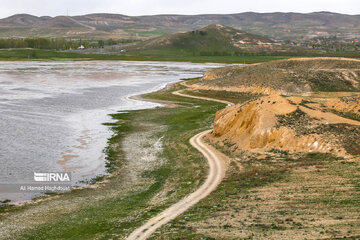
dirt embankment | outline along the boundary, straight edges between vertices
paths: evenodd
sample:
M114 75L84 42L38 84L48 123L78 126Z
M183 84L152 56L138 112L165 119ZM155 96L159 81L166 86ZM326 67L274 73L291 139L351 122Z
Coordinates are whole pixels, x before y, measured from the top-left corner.
M214 122L214 128L209 138L216 144L226 148L230 151L234 152L246 150L254 152L268 152L275 149L284 151L295 152L314 152L331 153L337 156L346 157L360 154L360 149L356 146L360 145L359 137L360 135L360 122L339 116L330 112L326 112L307 106L302 98L287 98L277 94L273 94L248 103L231 106L217 112Z
M214 123L214 128L212 134L212 139L218 144L228 147L233 151L244 150L248 150L256 152L264 152L276 149L293 152L310 152L314 151L321 152L334 152L341 155L345 155L346 151L324 140L320 134L298 135L295 130L288 126L279 126L278 121L278 115L285 116L294 112L297 110L297 106L290 104L287 99L278 95L271 95L259 99L243 106L237 105L219 111L216 115Z
M314 58L312 59L290 59L252 65L242 65L216 69L208 71L204 74L202 81L191 86L190 90L208 90L238 92L248 92L267 95L254 101L229 107L217 112L214 123L214 128L210 138L215 143L233 152L247 150L255 152L267 152L275 149L292 152L316 152L331 153L342 157L360 154L360 127L360 123L357 118L360 110L360 95L337 98L334 90L341 92L356 92L360 91L359 85L360 61L355 59L329 58ZM333 98L310 98L313 91L334 92ZM356 114L356 116L349 116L348 112Z

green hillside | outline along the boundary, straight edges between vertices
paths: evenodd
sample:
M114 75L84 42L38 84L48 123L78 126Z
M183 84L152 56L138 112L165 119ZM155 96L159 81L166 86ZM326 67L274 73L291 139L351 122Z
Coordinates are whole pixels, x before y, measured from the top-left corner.
M249 33L225 26L224 25L214 24L200 29L182 33L171 34L142 42L137 43L136 45L130 46L127 49L129 53L154 54L169 54L174 53L198 55L209 56L243 55L247 53L259 53L282 52L295 52L300 50L274 41L264 36ZM302 48L301 51L305 51Z

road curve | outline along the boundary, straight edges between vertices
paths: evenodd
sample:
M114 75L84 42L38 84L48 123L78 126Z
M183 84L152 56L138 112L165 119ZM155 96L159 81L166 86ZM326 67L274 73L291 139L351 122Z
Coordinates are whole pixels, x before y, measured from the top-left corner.
M181 214L207 196L213 191L215 190L225 176L227 165L222 154L210 146L203 142L202 137L212 130L207 130L194 136L190 140L190 144L204 155L209 165L209 172L206 180L201 187L194 192L179 201L148 221L143 225L135 230L128 236L127 240L142 240L147 238L159 228L163 225L174 219ZM228 105L232 105L234 104L226 101L203 97L193 96L181 93L179 90L172 93L181 96L206 100L220 102Z

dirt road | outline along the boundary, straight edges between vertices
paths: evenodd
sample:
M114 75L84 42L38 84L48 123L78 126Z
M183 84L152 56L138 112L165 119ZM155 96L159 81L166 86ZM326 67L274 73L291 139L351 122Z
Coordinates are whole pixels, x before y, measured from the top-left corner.
M127 239L130 240L139 239L146 239L154 232L163 225L174 219L181 214L207 196L213 191L215 190L222 180L224 178L227 166L226 157L212 147L203 142L202 137L212 130L207 130L196 135L190 139L190 144L203 154L207 160L209 167L209 172L206 180L202 186L194 192L168 208L131 233ZM230 105L232 105L232 103L226 101L202 97L193 96L181 93L180 90L172 93L179 96L201 99L220 102Z
M176 95L180 96L193 98L198 99L210 101L213 101L222 103L227 104L227 106L235 105L233 103L228 101L224 100L215 99L206 97L194 96L182 93L180 92L183 90L181 90L173 92L174 95Z

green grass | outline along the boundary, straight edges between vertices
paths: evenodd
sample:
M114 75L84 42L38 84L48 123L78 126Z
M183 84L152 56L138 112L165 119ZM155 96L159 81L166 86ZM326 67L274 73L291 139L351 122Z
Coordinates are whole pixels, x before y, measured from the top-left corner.
M245 231L243 239L256 237L261 238L283 231L319 231L309 218L321 220L324 216L323 211L329 215L329 205L334 219L347 219L347 208L355 212L359 210L358 206L360 189L358 172L360 168L358 162L348 162L328 154L293 154L283 151L274 151L265 158L257 158L257 155L248 155L244 153L229 152L225 146L216 146L232 158L226 178L211 195L171 222L163 227L150 238L155 239L220 239L216 236L199 232L204 226L222 234ZM106 197L100 201L92 200L91 196L102 195L102 189L87 189L57 196L61 199L82 199L84 194L91 199L75 211L58 214L56 218L33 228L13 235L15 239L121 239L127 236L132 230L141 225L147 220L198 187L204 180L207 169L204 157L189 144L189 139L197 133L211 127L215 112L225 106L224 104L181 97L172 94L173 91L185 88L178 84L171 90L165 90L144 95L147 98L176 102L179 106L172 108L161 108L132 111L112 115L119 122L109 124L116 134L109 140L110 145L106 150L109 169L114 173L106 186L111 190L120 187L119 181L126 181L117 174L123 165L125 153L120 145L127 135L147 131L146 124L159 125L164 127L154 133L157 137L162 137L163 151L159 157L167 161L152 171L146 171L142 174L150 184L145 188L125 194ZM295 189L287 188L281 190L281 208L272 208L267 212L260 212L259 207L268 205L261 195L256 195L259 189L269 186L276 187L283 183L295 185ZM341 192L338 187L323 181L321 186L307 186L303 176L294 170L313 168L311 172L317 185L319 176L328 176L330 180L341 176L350 192ZM235 101L246 100L243 95L235 96L221 91L217 96L215 92L205 92L212 97ZM161 193L165 193L166 199L162 203L153 204L153 198ZM2 209L8 213L26 211L33 206L27 206L23 208ZM317 194L309 194L305 197L295 195L313 190ZM323 226L321 236L328 236L326 231L332 230ZM349 226L335 225L334 229L343 228L349 230ZM41 218L46 217L46 210L38 213ZM291 197L289 201L284 196L287 192ZM243 166L243 171L238 168L239 163ZM32 207L36 207L42 207L41 203ZM351 236L350 232L345 236Z
M292 58L301 56L292 56L290 52L288 56L275 56L268 55L260 56L202 56L184 51L174 50L175 49L158 50L154 49L141 51L136 51L120 54L88 54L76 52L61 52L52 50L34 49L0 49L0 61L26 61L30 60L34 61L49 60L116 60L139 61L162 61L183 62L206 63L204 62L225 63L237 63L250 64Z
M28 49L8 49L4 50L0 50L0 60L14 61L25 60L61 60L65 59L74 60L122 60L145 61L164 61L187 62L196 62L200 63L205 62L230 63L255 63L280 59L284 59L289 57L265 56L246 56L242 57L230 56L196 56L180 54L177 52L171 52L163 53L155 51L150 54L144 53L138 53L130 55L128 54L117 55L103 54L86 54L71 52L59 52L52 50Z
M115 59L116 56L104 55L105 56L97 55L88 55L76 53L66 52L59 52L52 50L29 49L7 49L5 50L0 50L0 60L43 60L47 59L51 60L64 59L91 59L96 60L105 59L103 60L110 59Z
M268 55L260 56L262 55L254 56L244 56L222 55L216 55L212 56L200 55L198 51L191 52L185 49L165 48L167 49L147 49L139 51L140 50L131 50L126 53L128 57L149 59L161 59L165 61L180 61L203 62L213 62L236 63L247 63L249 64L254 63L265 62L275 60L287 59L293 57L290 52L288 56L274 56Z
M256 155L231 155L232 160L226 177L216 190L208 197L168 224L164 226L149 239L233 239L228 236L237 236L236 239L280 239L281 233L294 235L294 232L301 236L308 233L315 234L327 234L323 236L334 236L351 237L359 231L358 227L351 227L351 220L345 224L341 223L323 227L324 233L320 233L317 224L313 224L312 221L330 218L343 220L355 215L353 211L358 212L360 188L355 188L359 177L355 170L359 168L359 162L348 163L341 158L337 158L329 154L314 153L304 154L291 154L284 152L272 157L257 160ZM283 184L285 186L279 191L280 196L268 202L260 190L269 187L269 193ZM341 177L344 181L344 190L339 186L332 183L323 182L319 185L318 174L332 178L337 178ZM299 173L294 174L295 170L316 168L308 171L313 175L305 180L301 180L305 177ZM237 165L239 161L244 168L240 171ZM305 181L300 186L297 181ZM341 230L347 231L341 236ZM310 179L315 182L306 183ZM207 235L203 232L212 232ZM185 215L188 220L183 220Z
M116 173L122 168L125 153L121 146L122 139L129 134L145 131L143 124L155 124L164 126L163 131L153 133L162 137L163 151L160 158L167 159L165 163L159 166L155 170L143 172L143 177L148 178L149 186L144 189L131 192L125 196L121 195L106 197L100 201L96 200L96 196L102 194L102 189L87 189L58 196L60 204L62 198L70 200L84 197L85 194L90 201L77 209L68 213L59 213L55 219L49 219L49 221L34 228L21 232L17 235L13 235L15 239L95 239L124 238L135 228L139 226L145 221L189 193L200 185L204 179L207 168L203 156L189 144L189 139L197 133L211 127L215 112L224 106L223 104L180 97L172 95L170 91L160 91L160 92L148 94L147 97L185 103L175 108L162 108L132 111L112 115L119 122L111 124L115 134L109 141L110 145L106 150L108 163L115 176L108 178L109 183L104 187L109 189L120 187L119 181L127 181ZM165 201L157 204L149 204L154 196L164 191L167 185L169 189ZM47 210L42 209L39 215L46 216ZM30 207L41 207L41 203ZM94 195L94 200L90 199Z

